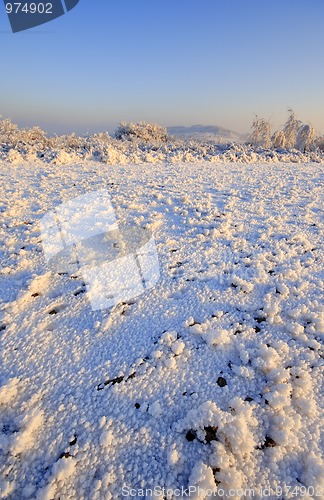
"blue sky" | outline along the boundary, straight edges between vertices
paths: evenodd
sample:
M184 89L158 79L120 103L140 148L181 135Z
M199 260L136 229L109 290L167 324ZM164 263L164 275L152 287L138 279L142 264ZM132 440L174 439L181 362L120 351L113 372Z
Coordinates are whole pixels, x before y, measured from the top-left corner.
M152 121L167 125L213 124L244 132L250 129L254 113L270 119L274 128L281 126L287 118L287 107L292 107L299 118L314 125L316 129L324 133L324 0L80 0L79 4L64 16L38 28L12 35L3 3L0 7L1 74L0 83L0 114L10 117L21 125L39 124L50 133L75 131L79 133L113 129L120 121Z

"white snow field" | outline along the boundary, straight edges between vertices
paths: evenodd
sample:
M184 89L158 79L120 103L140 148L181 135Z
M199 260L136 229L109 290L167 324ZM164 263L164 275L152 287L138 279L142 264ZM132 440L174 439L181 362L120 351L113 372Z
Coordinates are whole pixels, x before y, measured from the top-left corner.
M215 163L207 162L109 165L88 160L70 165L19 161L0 161L0 331L1 353L0 396L0 497L12 500L162 498L208 498L213 493L215 498L324 498L323 437L322 431L324 306L323 293L324 163ZM118 221L149 229L154 234L160 265L160 278L155 287L110 309L93 311L87 298L83 277L72 257L54 266L46 263L41 240L40 221L48 211L76 197L107 188Z

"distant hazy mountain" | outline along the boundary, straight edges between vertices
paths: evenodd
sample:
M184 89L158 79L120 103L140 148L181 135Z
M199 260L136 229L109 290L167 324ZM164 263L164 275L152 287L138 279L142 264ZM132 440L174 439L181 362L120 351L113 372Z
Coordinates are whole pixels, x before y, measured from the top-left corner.
M212 141L217 143L238 142L242 142L246 139L246 135L235 132L224 128L219 126L214 126L195 125L191 126L173 126L167 128L169 135L173 135L179 137L187 139L192 138L199 140L208 141Z

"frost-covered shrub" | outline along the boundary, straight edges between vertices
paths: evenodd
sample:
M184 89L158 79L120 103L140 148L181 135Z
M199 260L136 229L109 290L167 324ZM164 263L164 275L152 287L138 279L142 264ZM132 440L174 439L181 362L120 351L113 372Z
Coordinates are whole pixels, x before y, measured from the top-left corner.
M284 149L286 145L286 140L284 132L280 130L279 130L275 132L272 137L272 147L276 149Z
M10 119L4 119L0 120L0 143L4 145L12 146L16 145L19 139L19 129L17 125L13 123L12 123Z
M308 125L302 125L299 130L298 133L296 141L296 149L300 150L301 151L305 151L311 147L313 145L315 137L315 132L314 128L310 125L306 124Z
M66 164L77 163L88 160L110 164L173 163L210 162L232 162L241 163L268 162L276 163L281 161L298 163L306 161L324 162L324 138L313 141L314 131L310 125L304 125L298 129L295 145L301 149L286 149L286 142L284 131L276 131L272 138L272 145L277 151L269 149L269 124L262 120L257 121L255 131L255 143L241 143L217 144L207 141L194 139L168 138L164 128L153 124L124 124L119 127L118 138L113 138L106 132L83 136L78 136L74 134L49 137L38 127L20 129L9 120L0 120L0 159L7 160L12 163L42 161L46 163Z
M314 146L320 150L324 152L324 136L321 136L317 138L314 142Z
M295 114L293 110L289 109L289 116L284 126L283 132L285 137L286 143L286 147L289 148L295 148L296 146L296 142L299 130L303 123L299 120L297 120Z
M157 124L146 123L142 121L135 123L128 123L122 122L116 130L115 133L115 139L140 140L144 142L166 142L168 139L167 129Z
M64 165L72 163L77 160L77 159L76 155L72 152L70 153L63 150L58 150L55 154L52 159L52 163L55 164L60 165Z
M275 149L288 150L295 149L304 152L308 150L314 149L316 135L314 129L311 125L302 123L301 121L296 118L294 111L289 109L289 116L284 126L283 130L276 130L271 138L270 127L270 123L263 118L259 118L256 114L252 126L252 131L249 140L249 144L257 147L266 149L271 147Z
M27 145L39 144L39 145L43 146L47 146L48 144L48 139L45 132L39 127L37 126L33 126L35 127L29 128L21 129L19 133L19 142L21 142Z
M293 148L303 152L310 149L314 146L314 143L316 135L314 128L309 124L305 124L296 118L294 111L289 110L289 116L285 124L283 129L283 133L285 138L285 147L289 149L289 148Z
M16 124L12 123L10 119L2 119L0 122L0 144L4 144L9 147L19 148L23 148L25 146L32 146L37 145L43 148L49 146L49 141L44 131L40 127L36 126L29 128L24 128L20 129Z
M82 137L78 136L74 133L68 135L56 136L49 139L50 146L55 149L63 149L70 152L73 151L90 150L90 144L89 137Z
M269 148L271 144L271 133L270 122L263 118L259 118L256 114L252 124L252 132L250 136L250 141L253 145L265 148Z
M23 159L20 153L14 149L10 149L7 156L7 160L11 163L13 164L17 164L23 161Z

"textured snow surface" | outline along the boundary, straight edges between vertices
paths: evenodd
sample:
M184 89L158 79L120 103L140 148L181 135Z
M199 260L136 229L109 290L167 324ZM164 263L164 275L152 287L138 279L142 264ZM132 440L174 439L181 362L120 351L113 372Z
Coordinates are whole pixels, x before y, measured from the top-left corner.
M322 418L324 310L323 289L323 198L324 166L318 163L236 164L200 163L114 166L91 162L64 165L0 162L0 332L1 354L0 393L0 499L122 499L122 488L202 488L193 498L205 498L202 492L255 487L255 498L261 498L257 488L270 488L272 499L278 486L308 487L306 498L319 498L324 486ZM86 295L83 278L72 256L52 267L46 263L41 241L40 222L44 215L59 205L85 193L108 189L118 222L145 227L154 233L162 273L157 285L140 296L103 311L93 311ZM289 491L281 498L294 498Z

